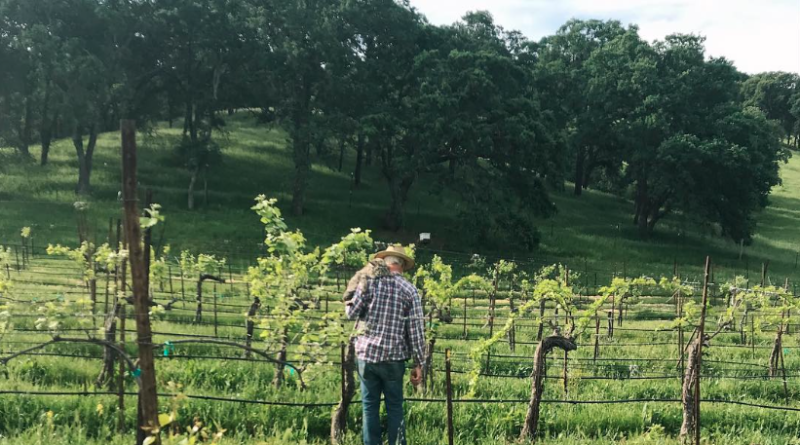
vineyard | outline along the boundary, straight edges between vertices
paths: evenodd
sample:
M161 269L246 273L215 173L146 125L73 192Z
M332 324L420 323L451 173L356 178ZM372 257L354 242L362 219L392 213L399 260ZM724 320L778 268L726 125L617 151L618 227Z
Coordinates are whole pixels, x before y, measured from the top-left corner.
M23 228L19 243L5 247L0 258L2 319L0 402L0 427L5 443L129 443L136 434L144 444L156 440L158 428L136 429L146 417L136 411L146 371L138 348L152 347L162 443L360 443L360 411L349 338L353 324L343 318L342 294L349 278L377 247L369 231L354 229L333 246L311 249L300 232L288 228L273 200L260 196L253 209L265 229L264 253L254 262L240 258L152 247L150 231L169 218L169 212L152 203L140 219L145 241L146 293L151 339L139 338L133 253L126 246L122 221L111 220L107 234L90 234L78 205L78 241L73 247L48 244ZM469 443L515 443L520 437L542 443L692 443L696 434L707 443L795 444L800 436L800 365L798 300L788 280L774 283L765 263L760 278L712 277L710 265L699 281L678 276L660 277L596 277L558 265L541 267L524 261L489 261L477 255L455 268L421 245L414 252L422 264L409 278L419 287L425 308L427 348L423 385L406 388L408 433L414 444Z
M796 49L800 2L585 2L437 2L421 0L139 0L0 0L0 445L378 445L383 430L390 445L611 445L800 445L800 120L800 77ZM758 39L736 40L745 20Z

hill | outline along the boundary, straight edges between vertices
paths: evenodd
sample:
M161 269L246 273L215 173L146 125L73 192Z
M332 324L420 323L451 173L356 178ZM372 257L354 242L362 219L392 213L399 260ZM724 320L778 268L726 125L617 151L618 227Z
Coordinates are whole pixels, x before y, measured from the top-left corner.
M432 248L457 263L473 251L510 258L525 258L537 263L561 261L582 272L589 282L596 273L601 281L613 274L671 274L675 263L681 272L697 274L706 254L713 255L717 275L747 274L752 278L759 276L762 262L769 261L770 277L775 282L800 278L796 262L800 243L800 159L794 158L782 168L783 185L774 188L770 206L758 216L758 228L753 244L740 251L739 245L715 236L712 229L693 226L690 216L673 215L660 224L653 239L642 241L630 223L632 204L621 197L590 190L581 197L554 190L551 195L559 214L541 222L542 244L536 252L469 246L470 237L458 230L454 200L446 194L438 194L432 182L424 177L412 189L407 210L407 228L399 233L376 230L376 239L412 242L419 232L432 232ZM139 134L140 189L151 188L167 219L163 232L156 235L158 244L169 244L175 249L215 252L243 261L256 255L260 247L260 224L249 208L255 196L261 193L276 197L288 209L293 167L283 131L256 125L254 117L243 111L228 119L225 134L216 137L223 149L223 162L209 172L207 205L201 179L197 194L198 210L186 211L186 192L190 175L175 159L172 148L180 139L180 129L162 126ZM76 240L73 188L77 177L77 163L70 139L56 141L52 148L49 165L41 167L31 162L14 161L7 150L0 153L0 239L5 243L18 243L20 227L32 226L38 247L55 242L74 244ZM287 217L289 224L302 230L312 244L326 245L336 240L352 227L379 228L381 217L389 203L388 191L377 165L366 168L363 187L352 189L350 175L355 159L346 156L343 172L336 170L336 159L316 156L312 171L306 215L299 218ZM99 137L92 178L93 192L89 214L98 240L105 240L110 218L119 216L118 194L120 178L118 133L105 133Z

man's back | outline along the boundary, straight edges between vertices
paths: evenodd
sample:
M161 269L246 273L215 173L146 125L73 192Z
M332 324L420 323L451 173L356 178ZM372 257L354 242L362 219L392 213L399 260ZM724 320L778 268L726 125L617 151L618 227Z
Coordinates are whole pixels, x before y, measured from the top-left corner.
M421 363L424 345L424 330L422 308L416 288L398 273L391 276L376 278L371 281L366 292L357 291L352 304L347 310L348 317L355 318L364 310L365 315L359 325L356 349L359 360L370 363L405 360L413 356L416 363Z

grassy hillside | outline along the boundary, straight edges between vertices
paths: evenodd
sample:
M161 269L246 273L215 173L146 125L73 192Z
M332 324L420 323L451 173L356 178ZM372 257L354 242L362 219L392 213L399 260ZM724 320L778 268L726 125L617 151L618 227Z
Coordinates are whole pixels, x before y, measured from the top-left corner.
M717 274L745 273L747 268L751 277L756 277L763 261L769 260L772 280L800 278L795 262L800 243L800 159L795 158L782 168L783 185L775 188L770 205L758 218L759 226L753 245L745 248L740 261L739 246L693 226L688 217L674 216L661 223L651 241L641 241L630 221L632 204L624 199L592 190L578 199L567 191L551 193L559 211L555 217L541 221L542 246L534 253L484 248L480 251L510 258L532 257L538 262L566 261L580 271L606 276L612 273L671 273L675 261L682 271L696 273L707 253L718 263ZM251 115L241 112L229 120L226 134L217 138L223 148L223 163L214 168L208 180L209 202L205 206L202 181L197 195L198 211L186 211L186 189L190 177L173 157L171 148L179 141L180 129L159 128L139 136L140 187L153 189L155 201L162 204L167 218L162 241L177 248L222 252L235 257L251 258L260 246L260 224L249 208L255 195L262 193L279 198L285 209L289 204L293 166L282 131L255 125ZM49 242L75 243L74 187L77 172L74 150L69 140L59 140L52 147L50 166L15 162L7 152L0 150L0 241L17 242L20 227L32 226L39 246ZM366 168L363 187L352 191L350 176L355 159L347 157L343 173L335 170L335 159L315 158L307 202L307 214L300 218L288 217L288 223L301 229L313 244L326 244L337 239L351 227L377 228L388 203L388 191L377 166ZM400 233L377 232L378 239L410 241L421 231L432 232L434 249L469 252L468 236L457 229L455 200L431 192L433 183L424 178L413 187L407 211L407 229ZM99 138L92 181L94 188L90 214L99 240L105 240L109 218L119 215L117 196L120 178L118 133L106 133Z

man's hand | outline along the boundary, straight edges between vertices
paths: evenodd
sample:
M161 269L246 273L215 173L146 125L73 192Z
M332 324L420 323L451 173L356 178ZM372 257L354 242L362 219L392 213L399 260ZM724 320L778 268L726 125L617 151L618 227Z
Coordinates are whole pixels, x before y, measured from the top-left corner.
M420 365L416 365L413 369L410 375L410 381L412 385L417 386L421 383L422 379L422 370Z

